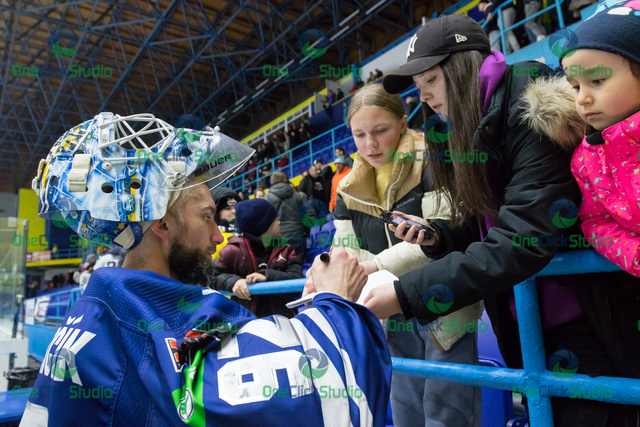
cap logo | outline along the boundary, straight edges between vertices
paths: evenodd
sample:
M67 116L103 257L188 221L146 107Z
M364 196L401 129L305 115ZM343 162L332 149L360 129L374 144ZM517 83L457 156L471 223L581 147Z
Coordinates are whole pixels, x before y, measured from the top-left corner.
M462 42L467 41L467 37L462 35L456 34L455 35L456 43L458 43Z
M417 36L415 33L414 35L410 41L406 55L407 58L413 53L415 52L415 44L417 40Z

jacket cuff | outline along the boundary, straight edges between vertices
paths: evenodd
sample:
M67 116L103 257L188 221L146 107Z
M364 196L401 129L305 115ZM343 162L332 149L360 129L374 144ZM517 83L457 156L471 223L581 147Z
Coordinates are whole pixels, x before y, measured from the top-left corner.
M406 319L410 319L414 317L412 311L411 307L408 300L403 291L399 279L394 282L394 289L396 293L397 298L402 310L403 314Z
M438 220L436 220L431 222L430 226L434 229L438 237L438 243L434 246L427 246L421 245L421 249L426 256L432 259L439 259L443 257L449 253L452 245L452 242L447 241L446 237L447 233L443 231L443 229Z

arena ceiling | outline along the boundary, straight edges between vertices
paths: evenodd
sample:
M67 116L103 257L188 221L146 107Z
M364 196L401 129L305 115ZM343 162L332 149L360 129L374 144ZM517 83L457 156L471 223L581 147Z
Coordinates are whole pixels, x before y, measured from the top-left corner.
M225 133L241 139L324 86L324 79L297 75L292 71L306 63L325 64L337 68L363 61L419 24L421 16L432 8L441 10L451 3L425 2L417 6L410 0L339 1L335 0L241 0L228 2L197 0L125 0L121 1L67 0L0 0L0 192L16 192L18 188L29 187L39 160L45 156L55 140L72 126L92 118L100 111L110 111L121 115L150 112L170 123L176 123L186 116L190 122L220 126ZM301 50L301 37L316 29L324 33L327 50L321 57L308 59ZM288 64L290 72L283 77L264 75L265 65L281 67Z

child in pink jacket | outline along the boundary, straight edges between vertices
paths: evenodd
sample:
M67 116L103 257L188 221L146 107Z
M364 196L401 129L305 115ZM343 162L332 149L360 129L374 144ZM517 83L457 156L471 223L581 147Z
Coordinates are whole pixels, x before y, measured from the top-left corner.
M583 141L575 150L572 158L571 169L582 191L583 199L578 215L582 221L582 228L586 238L598 252L630 274L640 277L640 44L638 40L640 33L640 0L617 3L597 14L577 27L574 34L566 45L560 61L568 81L574 89L577 112L588 122Z

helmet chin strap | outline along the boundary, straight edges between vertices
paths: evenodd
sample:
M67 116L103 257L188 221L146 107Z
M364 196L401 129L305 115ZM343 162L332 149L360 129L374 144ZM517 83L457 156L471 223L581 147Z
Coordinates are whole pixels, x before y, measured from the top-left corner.
M117 244L128 250L135 248L140 242L144 233L149 229L153 222L154 221L143 221L141 222L129 223L126 229L115 238L112 240Z

